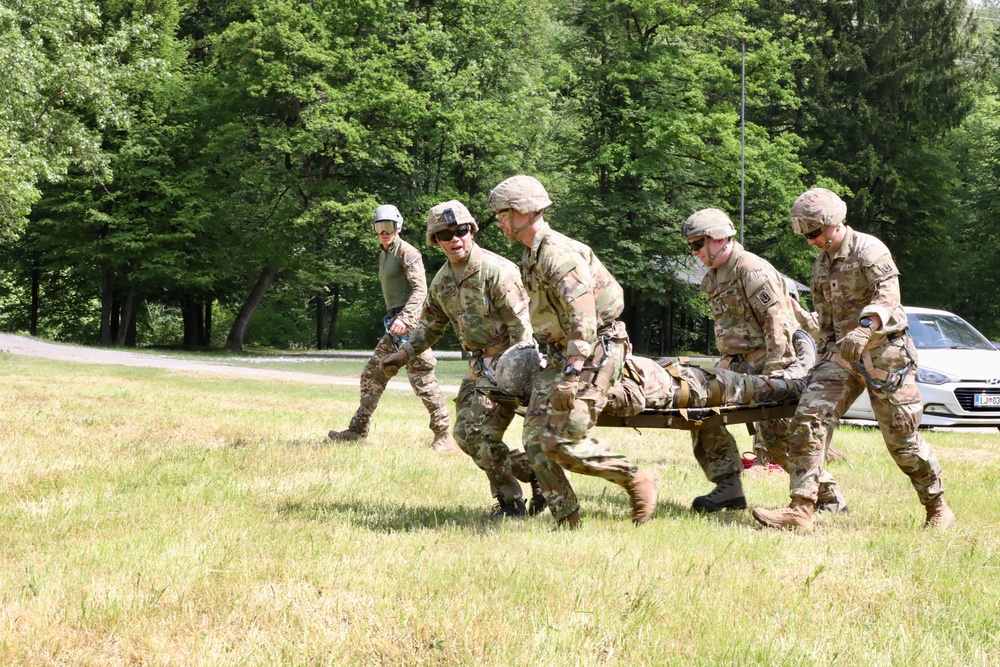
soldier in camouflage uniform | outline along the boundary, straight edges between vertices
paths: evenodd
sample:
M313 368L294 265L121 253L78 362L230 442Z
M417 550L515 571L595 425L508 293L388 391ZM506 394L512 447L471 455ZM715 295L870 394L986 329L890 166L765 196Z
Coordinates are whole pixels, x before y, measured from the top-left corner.
M477 388L488 384L494 359L513 345L521 343L534 344L528 310L529 302L516 265L504 258L480 247L473 241L479 225L463 203L453 200L434 206L427 215L426 239L428 244L440 246L448 261L432 279L420 319L401 348L381 361L381 370L390 378L409 360L417 357L440 339L450 322L464 349L472 354L470 368L461 384L456 402L457 413L454 434L456 443L487 475L492 495L497 501L493 517L517 517L545 510L545 499L526 455L520 450L510 451L502 438L515 415L516 404L493 401ZM530 509L526 509L519 480L530 484L534 492Z
M552 203L542 185L535 178L521 175L505 180L490 193L489 204L508 240L521 241L526 247L521 264L530 301L530 317L536 338L541 342L549 365L534 379L532 395L524 420L524 444L555 518L563 525L575 528L580 520L577 498L559 465L573 472L600 477L625 488L631 501L633 522L640 524L651 519L657 500L658 473L651 470L639 471L625 456L612 452L603 442L591 436L597 418L607 401L609 390L621 381L624 360L631 347L623 323L617 320L623 309L623 291L589 247L554 231L544 219L543 212Z
M700 288L707 294L714 321L717 348L722 355L716 366L725 369L777 378L787 378L795 356L793 337L799 327L795 309L783 278L767 261L747 251L734 239L736 231L729 217L720 209L710 208L698 211L685 221L682 231L695 257L709 268ZM741 481L742 462L734 437L723 425L702 428L692 432L693 449L696 459L710 481L717 485L709 494L695 498L691 507L696 511L713 512L725 509L743 509L747 507ZM760 443L772 460L787 470L787 438L790 419L774 419L757 424ZM848 511L831 475L826 473L821 481L820 504L825 510ZM804 377L809 369L799 369L797 377Z
M399 237L404 220L394 205L382 205L377 208L373 222L374 231L378 234L382 249L379 255L379 277L387 310L387 332L379 341L360 378L361 392L360 404L347 429L342 431L331 430L328 435L334 441L362 440L367 437L371 418L387 385L388 379L378 367L382 358L396 350L399 343L417 322L427 290L422 258L418 250ZM434 435L432 447L435 451L447 451L453 448L448 441L450 421L444 397L434 374L436 360L429 349L412 358L406 366L410 384L430 414L430 428Z
M792 230L806 237L809 244L822 250L813 267L812 288L821 334L818 350L820 361L812 371L792 422L789 450L791 506L774 511L753 509L753 517L768 527L812 529L827 433L862 392L867 391L889 453L909 479L926 511L925 527L948 528L956 518L945 502L941 468L933 450L917 431L922 414L919 390L915 385L916 351L907 331L909 323L900 303L899 273L887 247L878 239L845 226L846 205L835 193L819 187L801 195L791 208Z
M646 410L658 410L726 406L744 406L767 403L783 403L798 399L807 384L805 378L772 378L726 370L719 367L705 368L683 364L676 360L662 364L650 358L630 355L626 362L626 371L622 382L611 390L605 413L618 416L635 416Z

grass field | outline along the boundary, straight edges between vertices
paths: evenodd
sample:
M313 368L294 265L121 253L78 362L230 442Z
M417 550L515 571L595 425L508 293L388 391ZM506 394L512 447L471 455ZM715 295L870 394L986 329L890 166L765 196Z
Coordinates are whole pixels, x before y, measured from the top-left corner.
M660 506L652 523L634 528L624 491L599 480L573 476L585 519L581 531L553 533L550 516L493 524L485 478L464 455L431 453L426 411L409 392L387 392L367 445L333 445L324 439L327 429L345 427L357 401L356 388L197 377L150 369L72 365L0 354L5 387L0 396L0 665L1000 665L1000 433L928 433L945 471L949 500L960 522L942 534L922 530L923 512L905 476L895 469L876 431L848 428L839 431L835 443L851 460L832 466L853 510L849 516L822 516L813 535L759 531L747 511L699 517L686 510L692 497L710 489L691 456L688 435L679 431L601 430L601 435L643 467L654 466L661 472ZM744 480L751 505L787 505L787 476L753 473ZM356 375L362 361L337 368ZM519 421L508 442L519 443Z

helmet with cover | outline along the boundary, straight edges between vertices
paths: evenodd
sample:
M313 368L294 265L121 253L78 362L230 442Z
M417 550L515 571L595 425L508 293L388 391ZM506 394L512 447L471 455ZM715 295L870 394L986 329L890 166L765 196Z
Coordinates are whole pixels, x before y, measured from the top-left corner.
M793 230L796 234L803 235L825 226L841 226L846 216L847 210L845 202L835 193L825 188L814 188L807 191L798 197L791 208L791 219Z
M373 220L373 226L377 234L383 231L390 232L394 231L398 232L401 231L403 224L403 217L397 208L394 205L386 204L377 207ZM387 226L381 225L378 223L392 223L394 229L390 230Z
M685 239L692 239L706 237L717 240L729 239L736 235L735 227L727 214L717 208L707 208L698 211L690 216L684 223L681 234Z
M436 233L454 226L469 225L473 233L478 232L478 226L474 218L465 205L456 200L450 200L432 207L429 211L427 216L426 239L428 245L437 245Z
M502 182L491 191L488 198L488 204L491 210L495 212L507 209L512 209L522 214L532 214L542 211L551 206L552 202L542 184L535 178L525 175L517 175Z
M494 376L496 384L502 391L515 397L526 405L530 398L533 380L542 370L542 358L536 347L531 343L519 343L504 351L496 361L494 368Z

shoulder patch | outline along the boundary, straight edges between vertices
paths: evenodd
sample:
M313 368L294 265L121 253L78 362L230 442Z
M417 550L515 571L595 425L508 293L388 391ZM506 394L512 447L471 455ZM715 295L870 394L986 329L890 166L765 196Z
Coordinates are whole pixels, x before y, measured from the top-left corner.
M754 298L765 308L776 302L776 298L769 289L763 288L754 293Z

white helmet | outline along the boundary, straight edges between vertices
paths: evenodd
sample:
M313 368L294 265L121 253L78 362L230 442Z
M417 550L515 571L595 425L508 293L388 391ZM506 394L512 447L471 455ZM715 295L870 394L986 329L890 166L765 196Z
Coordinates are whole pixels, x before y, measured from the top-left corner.
M377 207L372 224L382 221L390 221L395 223L397 232L401 230L404 222L401 213L394 205L386 204Z

